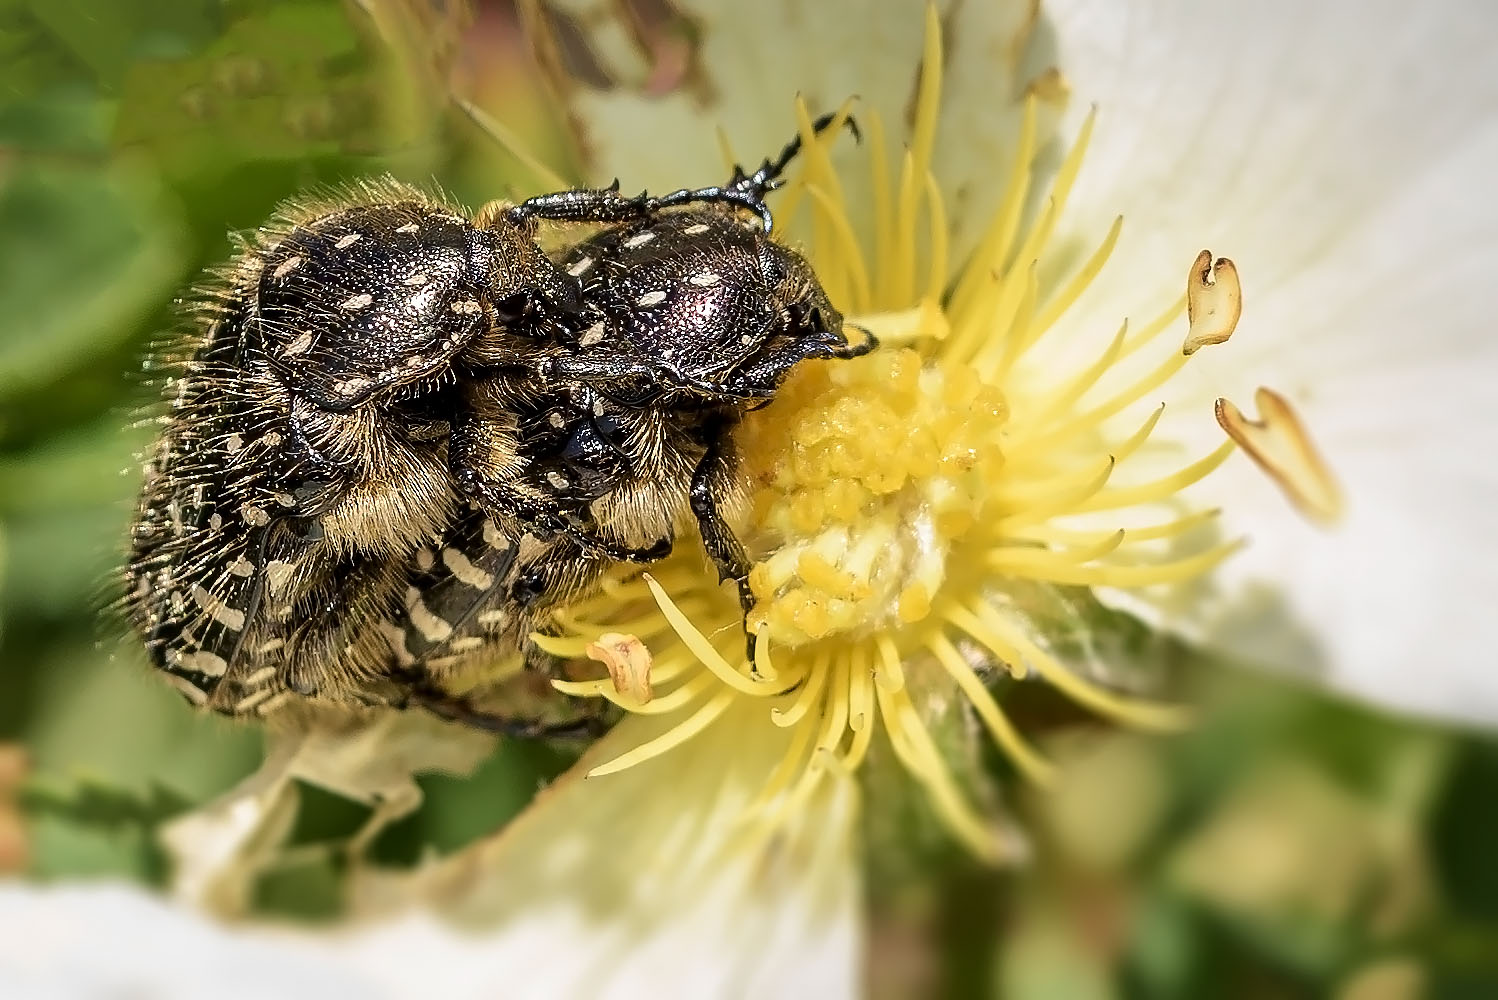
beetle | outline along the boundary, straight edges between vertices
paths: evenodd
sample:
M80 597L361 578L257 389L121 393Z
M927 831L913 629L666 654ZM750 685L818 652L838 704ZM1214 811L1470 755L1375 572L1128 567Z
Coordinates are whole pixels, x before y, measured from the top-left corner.
M652 562L670 552L678 527L695 518L710 556L749 604L746 560L722 513L736 470L730 435L741 413L769 401L789 371L803 360L852 358L874 346L870 339L853 346L805 259L771 239L772 216L763 202L799 149L799 136L774 160L716 187L625 197L616 185L488 204L472 217L408 187L385 180L285 208L251 239L198 302L188 342L156 358L168 399L131 537L127 608L154 661L192 701L229 714L266 714L297 696L358 704L422 703L451 715L463 711L441 692L464 663L518 649L551 611L584 592L615 562ZM544 222L600 227L551 258L536 239Z

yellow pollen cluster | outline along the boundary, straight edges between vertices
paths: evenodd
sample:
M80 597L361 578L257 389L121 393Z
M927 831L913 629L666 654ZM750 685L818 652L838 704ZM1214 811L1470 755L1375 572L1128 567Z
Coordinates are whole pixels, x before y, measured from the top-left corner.
M847 364L816 366L788 384L775 404L754 416L744 429L745 468L756 486L748 519L756 546L766 553L749 578L758 605L748 621L752 631L766 629L780 643L796 645L838 633L864 634L887 625L910 624L925 618L942 583L951 545L981 519L987 498L997 495L1004 464L1000 440L1007 408L1000 390L981 381L969 367L928 368L916 350L895 348Z

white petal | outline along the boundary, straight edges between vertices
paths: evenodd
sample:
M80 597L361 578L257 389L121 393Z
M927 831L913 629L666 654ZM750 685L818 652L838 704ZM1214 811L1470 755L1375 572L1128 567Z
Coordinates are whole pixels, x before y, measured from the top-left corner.
M757 838L740 821L745 806L764 784L786 745L787 731L766 724L762 708L735 708L688 744L663 756L615 774L584 780L581 773L662 731L658 717L629 716L509 828L420 875L404 889L424 905L371 927L347 942L356 965L378 971L381 981L452 998L488 996L496 982L506 982L506 995L519 997L770 996L851 997L858 994L861 937L858 866L853 832L857 793L849 781L831 783L773 839ZM423 961L412 963L411 948L421 949Z
M1453 0L1419 5L1356 2L1225 4L1069 0L1050 4L1064 68L1083 100L1101 102L1102 115L1069 216L1071 232L1100 232L1116 212L1126 216L1125 237L1074 321L1104 331L1124 311L1139 317L1178 293L1185 266L1202 246L1234 258L1245 283L1245 314L1234 341L1195 358L1186 397L1168 392L1178 423L1162 427L1201 452L1220 440L1210 415L1210 397L1221 392L1247 407L1258 384L1278 389L1295 403L1348 493L1348 517L1339 530L1325 534L1300 521L1245 458L1236 458L1197 494L1224 502L1228 533L1248 533L1253 546L1219 574L1223 599L1173 623L1199 629L1241 656L1319 677L1337 688L1393 708L1485 722L1498 721L1498 674L1485 668L1498 644L1498 618L1485 607L1498 590L1493 502L1498 496L1493 463L1498 427L1485 404L1498 356L1486 291L1498 266L1498 201L1487 193L1498 168L1498 76L1491 71L1498 11Z
M736 156L749 169L777 153L795 133L794 99L803 96L813 115L834 110L853 97L855 116L877 109L888 131L886 156L898 157L917 83L924 38L925 4L908 0L887 0L856 5L780 0L746 4L732 0L683 0L670 8L691 24L690 73L676 89L662 95L642 38L627 22L631 14L622 6L593 9L577 21L577 40L585 41L612 85L599 89L577 81L567 88L570 113L589 158L589 180L602 183L619 176L625 188L664 191L721 182L726 171L714 128L722 127ZM990 0L980 3L937 2L944 28L947 93L982 94L982 99L945 103L936 143L943 150L935 165L962 248L998 199L1023 110L1020 96L1049 65L1035 32L1035 4L1030 0ZM862 160L850 139L835 148L840 163ZM866 171L844 177L857 186ZM555 8L589 6L563 0Z
M0 887L0 995L10 1000L90 1000L128 996L167 1000L190 1000L210 996L234 1000L331 1000L358 997L380 1000L397 996L372 976L317 947L312 939L283 932L237 930L211 921L199 913L152 896L135 886L99 885L40 887L11 884Z
M858 857L854 833L858 793L850 780L829 780L775 837L758 835L738 821L777 763L790 733L767 724L762 708L733 709L684 748L611 776L584 780L583 771L659 733L658 717L628 717L508 829L412 876L366 880L364 898L380 896L379 912L333 933L225 924L131 888L0 888L0 994L8 998L112 997L127 989L151 997L377 997L512 998L764 996L850 998L860 995L862 933Z

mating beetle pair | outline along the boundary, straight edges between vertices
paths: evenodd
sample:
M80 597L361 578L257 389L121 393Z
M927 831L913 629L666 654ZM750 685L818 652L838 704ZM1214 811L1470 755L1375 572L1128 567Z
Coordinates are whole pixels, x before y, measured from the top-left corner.
M516 649L550 611L585 592L613 562L659 560L689 514L722 575L736 580L747 611L747 560L722 511L737 474L731 434L743 412L769 402L791 369L802 360L855 358L874 346L867 336L853 344L806 260L770 239L771 214L763 201L799 149L799 138L761 168L718 187L625 198L615 188L567 191L485 208L471 219L404 186L384 181L324 202L293 205L260 231L203 298L190 342L156 359L168 392L163 434L149 458L127 573L127 606L157 665L195 702L229 714L266 713L300 696L371 705L421 702L451 715L464 712L444 691L477 658ZM591 236L550 257L536 241L541 223L594 223Z

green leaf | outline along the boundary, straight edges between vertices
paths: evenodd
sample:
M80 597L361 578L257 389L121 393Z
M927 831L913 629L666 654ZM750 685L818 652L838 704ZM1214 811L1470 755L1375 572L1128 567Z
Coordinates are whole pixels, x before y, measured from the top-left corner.
M22 394L37 392L129 339L139 321L169 295L179 279L185 261L179 233L156 188L142 175L121 167L100 170L29 164L7 173L0 189L0 257L8 264L0 273L0 311L7 319L0 331L0 406Z

